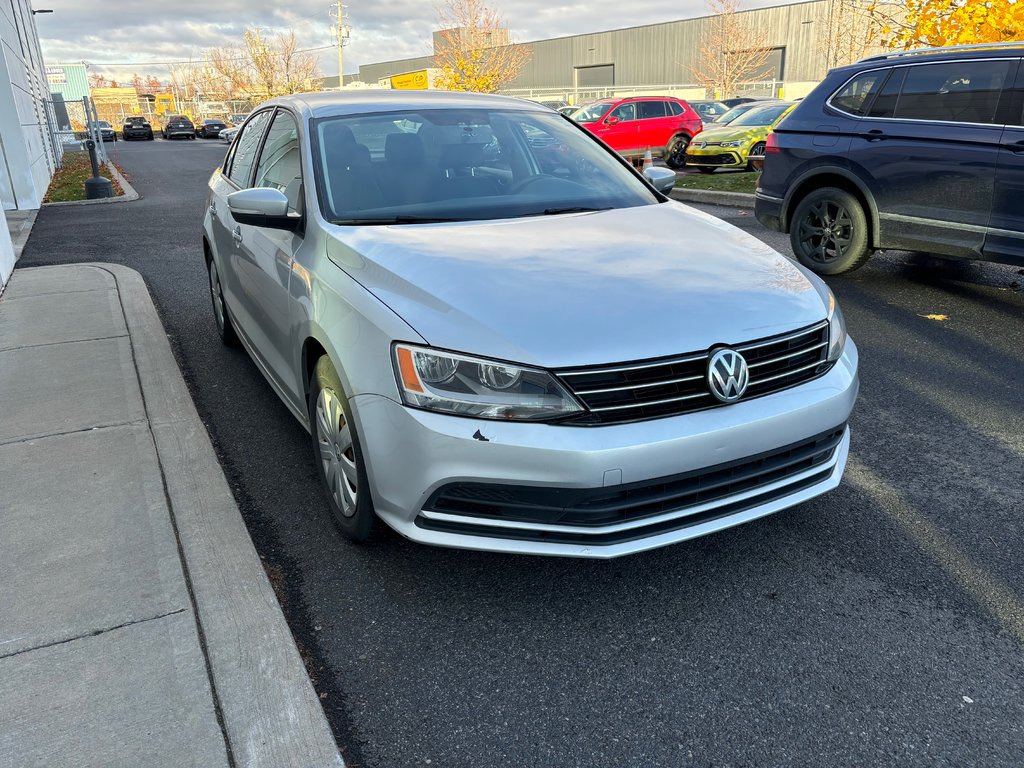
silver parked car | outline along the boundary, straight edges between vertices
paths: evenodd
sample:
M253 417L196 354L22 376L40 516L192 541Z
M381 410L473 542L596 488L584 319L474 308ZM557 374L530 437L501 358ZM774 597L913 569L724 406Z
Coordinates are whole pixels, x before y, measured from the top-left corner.
M823 281L749 235L662 195L675 182L670 170L650 168L646 181L596 138L545 107L514 98L439 92L370 91L297 95L269 101L251 115L212 178L203 241L217 327L225 343L241 342L282 400L311 434L311 451L339 528L356 541L370 535L378 519L417 542L494 551L608 558L677 542L749 521L820 495L839 485L849 450L848 418L858 391L857 354L835 300Z

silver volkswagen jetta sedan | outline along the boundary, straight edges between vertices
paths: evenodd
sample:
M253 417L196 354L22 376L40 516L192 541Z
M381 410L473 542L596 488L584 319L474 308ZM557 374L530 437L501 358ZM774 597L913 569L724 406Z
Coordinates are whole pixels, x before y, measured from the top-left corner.
M211 181L203 240L217 328L226 344L240 341L282 400L311 434L311 450L338 526L356 541L369 536L378 519L417 542L482 550L607 558L661 546L743 523L817 496L839 485L849 450L848 418L858 391L857 354L833 295L820 279L735 227L668 199L654 187L673 184L662 169L641 177L605 146L567 119L539 105L513 98L437 92L368 91L301 95L271 100L252 113Z

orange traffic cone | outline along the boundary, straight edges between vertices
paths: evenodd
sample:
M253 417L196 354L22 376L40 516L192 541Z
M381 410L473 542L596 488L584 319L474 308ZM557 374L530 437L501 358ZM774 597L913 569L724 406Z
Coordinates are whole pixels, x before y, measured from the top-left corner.
M643 163L642 170L646 170L653 166L653 159L651 150L648 146L643 159Z

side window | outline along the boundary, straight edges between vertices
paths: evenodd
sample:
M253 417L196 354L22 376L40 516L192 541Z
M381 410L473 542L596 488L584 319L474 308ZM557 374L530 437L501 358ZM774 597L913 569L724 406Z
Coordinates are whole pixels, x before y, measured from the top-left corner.
M893 70L880 89L876 98L869 108L868 116L878 118L893 118L896 106L907 72L907 68L901 67Z
M636 103L634 102L623 104L616 108L610 113L609 117L616 117L623 122L628 121L636 120Z
M887 72L885 70L862 73L851 80L831 98L831 104L838 109L853 115L862 116L866 114L867 107Z
M639 119L661 118L666 116L666 107L664 101L643 101L639 103Z
M909 68L896 108L894 116L899 119L936 120L969 123L994 124L1003 87L1010 74L1010 61L987 60L923 65Z
M681 103L675 102L667 102L671 115L680 116L685 114L685 109Z
M254 186L272 188L281 191L289 199L289 213L302 213L302 206L300 193L302 182L300 154L297 125L290 113L279 109L269 128L258 163L255 177Z
M266 125L270 118L272 112L268 110L256 115L246 124L235 142L236 147L227 174L229 178L240 187L244 188L248 186L250 174L255 160L255 156Z

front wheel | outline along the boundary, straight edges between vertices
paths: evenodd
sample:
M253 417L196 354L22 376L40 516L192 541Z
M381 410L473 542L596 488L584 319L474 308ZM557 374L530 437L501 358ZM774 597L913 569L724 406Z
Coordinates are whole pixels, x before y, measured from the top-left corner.
M863 206L855 196L844 190L836 188L823 188L810 193L797 206L790 225L790 238L794 254L800 263L819 274L833 275L857 269L867 261L871 254L868 237L868 226Z
M665 162L668 167L677 170L682 169L686 163L686 154L690 141L686 136L680 136L673 139L669 146L665 156Z
M310 381L308 403L312 445L318 475L327 493L329 505L336 525L345 536L354 541L366 541L374 536L378 523L370 495L368 478L360 442L339 377L329 357L324 355L317 363Z

